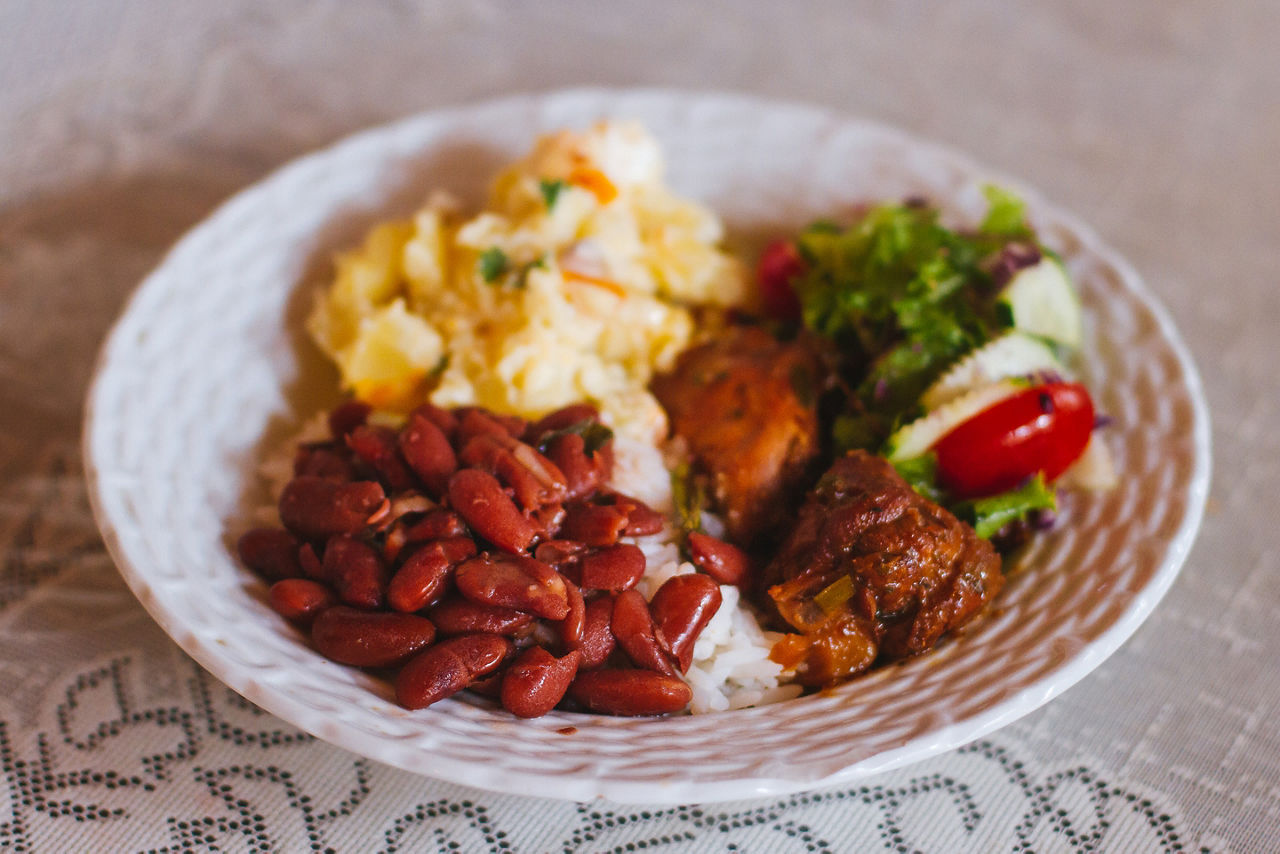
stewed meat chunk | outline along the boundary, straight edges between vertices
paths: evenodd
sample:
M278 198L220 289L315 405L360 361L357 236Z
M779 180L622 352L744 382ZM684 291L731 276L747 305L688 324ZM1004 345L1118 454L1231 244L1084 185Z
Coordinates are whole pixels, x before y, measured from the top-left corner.
M808 495L794 527L774 559L766 567L762 581L779 616L794 632L775 647L774 658L796 667L799 681L811 686L829 686L862 671L876 661L901 658L927 651L946 632L959 627L977 614L1002 588L1001 561L989 542L977 537L972 528L944 509L915 492L885 459L857 450L837 460Z
M698 468L708 476L715 509L723 515L730 538L746 544L769 532L800 496L820 447L816 399L824 381L821 361L804 342L780 342L760 327L732 327L712 341L683 352L673 372L654 379L651 388L670 416L673 432L685 440Z

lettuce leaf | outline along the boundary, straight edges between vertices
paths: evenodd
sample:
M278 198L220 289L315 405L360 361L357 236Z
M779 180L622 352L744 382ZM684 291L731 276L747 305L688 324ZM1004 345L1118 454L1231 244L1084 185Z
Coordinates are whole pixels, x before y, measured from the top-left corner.
M906 460L895 462L894 467L907 483L919 494L950 509L956 516L972 525L980 538L989 539L1010 523L1026 518L1029 513L1040 510L1056 510L1056 494L1047 485L1041 473L1020 486L990 497L961 501L954 501L937 482L937 465L935 455L931 452Z
M936 480L936 456L930 452L911 459L899 461L893 464L900 476L920 495L932 501L940 503L944 500L944 495Z
M822 221L803 231L796 242L807 269L795 283L806 327L836 342L860 372L849 416L860 419L855 432L847 423L838 446L875 449L896 426L914 414L919 395L959 357L985 343L1000 327L991 295L993 286L988 263L1009 241L1030 237L1021 200L1007 191L988 186L989 212L977 232L958 232L940 224L938 209L914 202L877 205L846 230ZM856 434L861 445L846 444Z
M1042 474L1038 474L1023 485L997 495L961 503L955 509L957 515L970 521L979 537L989 539L1008 524L1025 518L1028 513L1038 510L1056 510L1056 497L1054 491L1048 487Z

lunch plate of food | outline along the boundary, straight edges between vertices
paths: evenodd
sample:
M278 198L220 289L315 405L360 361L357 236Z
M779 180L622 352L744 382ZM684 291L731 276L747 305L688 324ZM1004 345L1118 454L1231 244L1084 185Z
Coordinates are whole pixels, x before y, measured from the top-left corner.
M1184 562L1201 519L1209 481L1209 420L1195 368L1169 317L1129 265L1090 230L1028 189L943 148L876 124L809 107L733 95L634 90L579 90L510 98L426 114L361 133L294 162L232 198L183 238L139 287L104 346L86 407L85 460L95 516L123 577L151 615L188 654L246 699L330 743L414 773L491 790L577 800L686 804L783 793L858 779L965 744L1049 702L1110 656L1154 609Z

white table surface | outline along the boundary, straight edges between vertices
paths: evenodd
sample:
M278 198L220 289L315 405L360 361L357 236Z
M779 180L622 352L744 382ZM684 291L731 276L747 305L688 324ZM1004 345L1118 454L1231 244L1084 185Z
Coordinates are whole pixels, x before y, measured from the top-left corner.
M1275 485L1280 476L1277 250L1280 226L1280 8L1264 0L1037 3L1034 8L996 2L496 2L27 2L0 0L0 785L0 848L31 851L145 850L714 851L1269 851L1280 847L1280 538ZM131 289L174 240L224 198L293 157L361 128L434 107L587 83L743 91L821 104L945 142L1031 184L1092 224L1137 267L1173 315L1200 365L1214 420L1214 478L1207 517L1183 573L1151 619L1112 659L1049 706L963 749L852 786L781 798L661 810L491 795L392 771L316 741L245 704L194 665L154 626L117 577L88 512L78 447L82 401L97 346Z

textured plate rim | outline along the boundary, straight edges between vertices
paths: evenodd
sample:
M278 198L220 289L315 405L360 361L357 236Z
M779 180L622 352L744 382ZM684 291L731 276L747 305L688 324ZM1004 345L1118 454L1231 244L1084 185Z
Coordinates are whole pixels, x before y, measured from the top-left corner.
M181 239L133 294L99 353L84 410L83 456L91 507L107 548L128 586L164 631L214 676L261 707L321 739L391 765L425 775L425 769L409 761L385 738L315 719L316 712L294 698L241 673L238 665L177 623L134 562L120 534L125 521L110 515L101 494L103 472L95 451L105 418L98 405L106 376L114 368L110 356L123 322L160 270L208 223L226 215L258 190L309 164L429 119L447 122L480 110L516 110L536 103L587 98L638 97L684 101L711 99L757 110L801 110L830 123L855 125L898 140L962 171L1016 187L1036 210L1050 216L1077 239L1083 252L1116 270L1123 288L1154 317L1160 337L1174 355L1183 378L1194 418L1192 470L1185 489L1185 511L1148 583L1105 631L1046 674L984 712L943 725L901 746L861 759L825 776L764 776L726 780L701 780L691 775L673 781L582 779L551 793L539 789L544 776L507 769L451 765L431 771L431 777L517 795L537 791L540 795L582 801L597 798L636 803L693 803L782 794L853 781L957 748L1016 720L1064 692L1113 654L1150 614L1173 583L1190 550L1201 521L1208 492L1211 465L1209 417L1200 378L1186 346L1168 314L1127 261L1100 240L1093 230L1019 182L993 172L951 149L879 123L804 104L738 94L654 89L608 89L590 88L520 95L433 111L366 130L290 162L231 197Z

